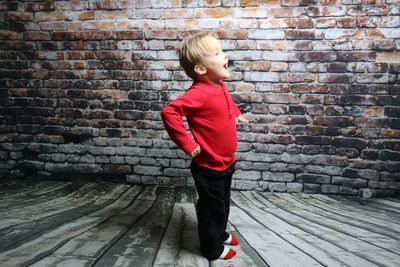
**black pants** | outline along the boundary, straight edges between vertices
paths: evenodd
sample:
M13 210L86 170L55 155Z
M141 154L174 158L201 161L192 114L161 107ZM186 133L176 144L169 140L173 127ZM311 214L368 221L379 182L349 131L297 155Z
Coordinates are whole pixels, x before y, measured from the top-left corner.
M230 207L230 192L232 176L235 171L235 164L232 165L227 169L221 172L212 170L204 167L199 166L192 162L190 167L195 183L199 197L196 206L198 222L198 231L200 243L200 249L203 256L209 260L215 260L222 254L223 250L222 242L230 236L226 231Z

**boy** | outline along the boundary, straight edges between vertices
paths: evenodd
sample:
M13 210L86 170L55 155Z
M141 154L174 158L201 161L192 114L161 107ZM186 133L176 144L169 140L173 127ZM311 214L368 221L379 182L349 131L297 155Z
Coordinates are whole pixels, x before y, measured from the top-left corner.
M193 79L193 83L184 95L174 100L164 107L161 113L164 124L171 139L187 154L193 159L190 167L196 186L199 198L196 206L198 222L198 230L201 254L209 260L222 259L229 259L236 255L236 251L222 244L238 245L237 237L226 232L229 211L231 179L235 169L235 152L237 145L236 122L247 122L240 114L239 109L232 100L226 87L222 80L230 77L227 54L222 51L221 46L216 37L209 32L200 32L185 39L178 50L180 62L187 75ZM186 117L194 139L188 134L182 118Z

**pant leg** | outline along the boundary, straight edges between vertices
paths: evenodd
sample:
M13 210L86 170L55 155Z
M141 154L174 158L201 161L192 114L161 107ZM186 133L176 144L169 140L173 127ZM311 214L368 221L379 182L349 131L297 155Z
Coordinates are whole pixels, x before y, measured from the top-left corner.
M227 239L226 227L229 210L230 185L233 172L231 170L228 172L218 172L192 164L191 169L195 182L199 198L196 205L198 221L198 231L200 242L200 248L203 256L210 260L218 259L216 258L223 252L222 237L226 237L223 240Z
M223 228L224 230L221 236L221 240L224 241L229 237L229 233L226 231L230 210L230 201L231 185L232 177L235 171L235 163L227 169L224 173L225 185L224 191L225 213L226 215Z

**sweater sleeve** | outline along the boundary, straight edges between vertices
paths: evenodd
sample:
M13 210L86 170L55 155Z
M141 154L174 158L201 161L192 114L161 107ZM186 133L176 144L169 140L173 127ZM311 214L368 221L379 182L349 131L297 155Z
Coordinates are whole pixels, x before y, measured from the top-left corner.
M186 154L190 154L198 145L188 133L185 125L183 121L183 117L189 115L201 107L203 102L201 95L192 91L188 91L182 96L172 101L162 109L161 114L163 121L165 127L172 141L174 141Z
M235 117L239 117L241 114L241 113L235 102L232 100L232 103L234 115Z

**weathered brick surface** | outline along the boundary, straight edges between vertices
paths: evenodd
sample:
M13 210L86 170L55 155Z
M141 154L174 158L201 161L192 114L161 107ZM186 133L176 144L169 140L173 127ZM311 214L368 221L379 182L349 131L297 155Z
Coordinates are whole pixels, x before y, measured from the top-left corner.
M133 183L172 185L194 185L189 169L190 159L170 141L162 124L159 112L164 105L184 92L191 82L181 69L174 50L188 33L204 29L216 31L231 61L232 76L227 83L234 99L251 124L238 126L237 170L232 185L236 189L359 195L391 195L400 193L400 9L397 1L332 1L298 0L266 1L244 0L198 1L39 1L0 1L0 17L2 28L0 34L0 177L51 179L71 179L78 178L122 180Z

